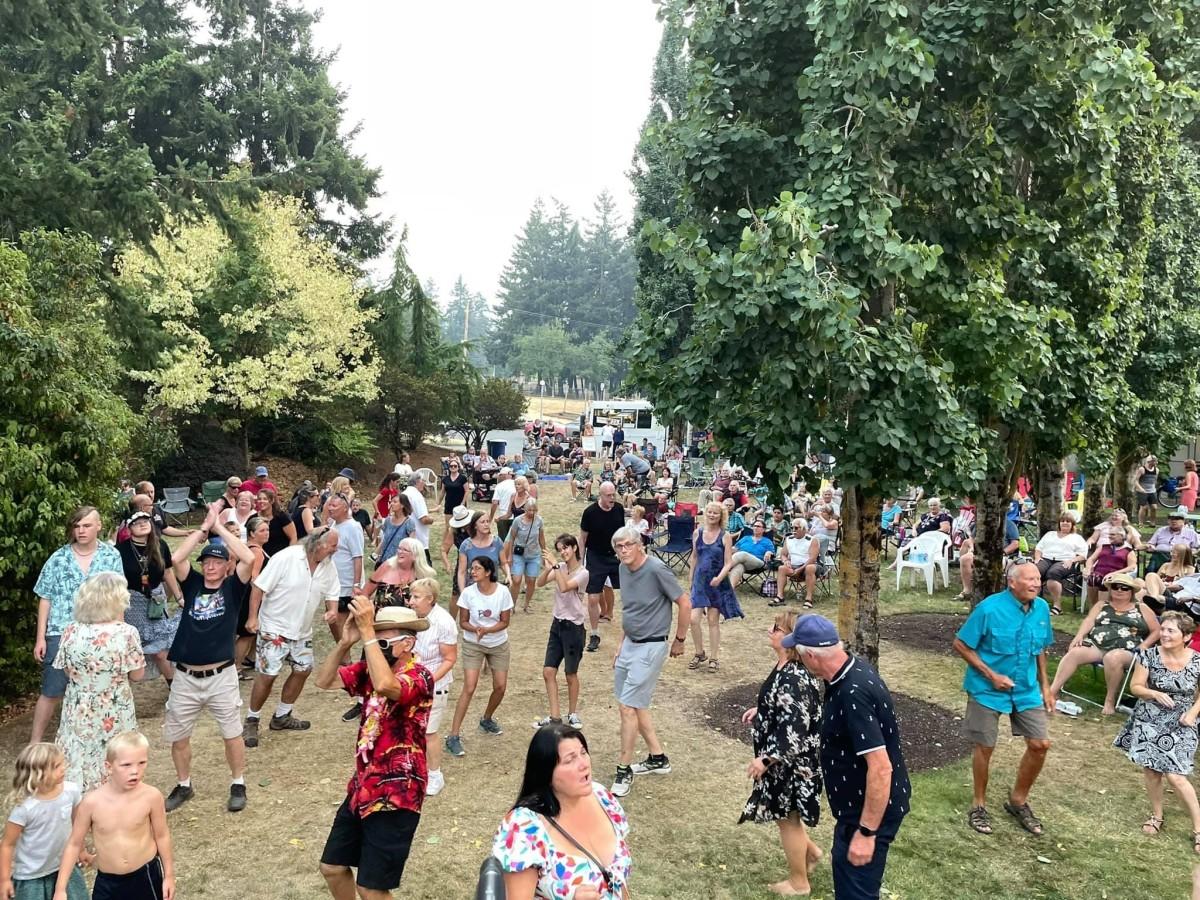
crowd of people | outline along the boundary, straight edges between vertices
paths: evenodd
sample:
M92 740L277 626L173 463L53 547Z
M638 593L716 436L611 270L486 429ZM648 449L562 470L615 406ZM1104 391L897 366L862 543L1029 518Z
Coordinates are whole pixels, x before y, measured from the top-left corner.
M692 525L687 586L648 543L647 516L687 515L677 500L678 470L614 436L594 478L592 460L560 445L571 498L586 500L576 532L549 536L539 510L537 470L476 454L442 460L443 534L438 560L451 585L444 608L431 550L427 475L403 458L365 505L347 468L320 490L305 482L286 504L263 466L245 481L234 476L196 529L169 528L149 483L138 483L108 544L99 511L82 506L68 520L65 544L47 560L37 584L36 657L44 668L29 744L18 760L11 811L0 854L0 896L84 897L77 862L97 866L95 897L170 898L176 872L165 816L193 799L191 736L203 712L217 722L230 774L226 809L235 814L247 809L246 750L312 727L299 713L310 672L318 689L343 689L353 702L342 718L358 724L353 773L321 854L320 870L333 897L387 897L399 885L425 800L444 790L443 754L468 756L464 727L485 668L492 681L477 722L482 741L499 735L512 658L509 631L517 610L532 611L540 588L553 592L542 672L547 702L527 754L524 779L492 845L511 897L628 897L633 860L622 802L638 778L670 775L673 765L656 727L651 704L667 661L692 648L688 671L721 672L721 623L745 617L738 588L756 574L767 606L783 607L793 582L802 608L773 613L764 648L773 660L755 706L744 713L754 750L742 822L776 823L788 875L770 888L780 895L808 894L812 867L825 855L808 833L820 818L822 786L835 822L831 857L836 897L879 897L888 850L909 808L910 789L891 694L873 667L847 653L832 622L812 612L817 586L835 566L842 496L834 482L814 496L801 489L773 507L747 491L748 474L718 465ZM1146 543L1119 509L1084 540L1070 515L1007 569L1008 588L977 604L953 641L966 664L964 732L973 745L974 794L966 824L989 835L988 774L1003 713L1026 749L1002 808L1028 833L1044 832L1029 798L1050 750L1049 721L1068 678L1080 665L1101 664L1108 687L1104 713L1114 712L1127 670L1136 707L1114 742L1143 770L1152 811L1142 830L1153 835L1163 828L1163 778L1185 806L1200 853L1200 807L1188 780L1196 747L1200 657L1189 645L1200 588L1190 554L1197 540L1180 509ZM605 623L614 623L618 591L621 611L611 650L619 748L607 785L596 780L580 707L582 660L601 648ZM170 747L176 782L166 796L143 782L150 743L140 734L131 684L157 673L168 686L163 736ZM1076 570L1094 599L1052 681L1047 663L1062 586ZM969 566L974 517L951 515L934 496L909 532L963 532L951 545ZM317 665L313 631L318 612L333 638L333 650ZM904 530L906 507L891 500L884 508L884 530ZM261 713L288 667L264 733ZM42 742L65 696L54 745ZM1146 580L1137 577L1139 550L1151 555ZM529 433L539 458L549 452L535 428ZM486 475L490 496L470 505ZM113 839L115 822L125 823L129 838ZM462 679L451 709L456 668ZM242 681L250 682L243 715Z

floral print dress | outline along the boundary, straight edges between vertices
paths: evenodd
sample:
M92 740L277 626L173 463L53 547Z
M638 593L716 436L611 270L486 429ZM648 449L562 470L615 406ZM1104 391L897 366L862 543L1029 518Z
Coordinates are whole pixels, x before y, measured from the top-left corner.
M806 825L813 828L819 820L822 779L819 759L821 708L817 684L801 663L790 661L773 669L759 691L756 715L751 726L755 757L765 757L775 760L755 783L738 822L773 822L797 813Z
M492 853L506 872L516 873L531 868L538 868L539 876L534 896L538 900L573 900L577 888L583 886L593 887L600 891L602 900L620 900L629 881L632 859L627 842L628 821L618 800L601 784L593 782L593 791L609 819L617 838L616 852L607 872L611 880L607 882L594 863L562 836L548 826L537 813L523 807L514 808L503 819L494 837Z
M1128 609L1123 612L1117 611L1110 602L1106 602L1101 609L1083 645L1094 647L1104 653L1117 649L1135 652L1141 643L1149 634L1149 626L1142 613L1140 604L1135 603Z
M103 779L103 766L107 741L120 733L138 728L128 673L144 667L145 662L138 634L135 628L122 621L100 624L71 623L66 627L53 665L66 671L69 680L62 706L62 714L57 739L67 761L66 779L80 785L85 792L99 785Z

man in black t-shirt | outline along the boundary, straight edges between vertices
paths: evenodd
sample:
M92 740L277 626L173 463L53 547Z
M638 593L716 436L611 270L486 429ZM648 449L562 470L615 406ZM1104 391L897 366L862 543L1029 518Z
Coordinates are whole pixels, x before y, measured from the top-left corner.
M792 633L781 640L784 647L798 649L805 668L827 682L821 725L821 767L830 807L836 821L831 859L836 898L879 898L888 850L909 808L911 788L901 750L900 737L890 694L880 675L869 664L846 653L833 623L817 614L801 615Z
M616 486L610 482L603 482L599 488L597 501L586 508L580 520L579 544L581 552L585 553L585 566L590 574L586 590L589 610L590 636L586 650L594 653L600 646L599 624L601 620L611 621L615 604L613 589L620 589L619 562L612 546L612 537L625 523L625 510L616 500Z
M195 795L190 780L191 756L190 737L201 712L207 709L216 720L225 743L225 755L233 776L227 808L232 813L246 808L246 790L243 776L245 753L234 647L239 611L252 570L253 555L243 542L218 521L219 510L214 504L200 529L188 535L171 557L172 565L184 597L179 627L167 657L177 670L171 685L163 727L164 737L171 745L178 782L166 800L166 810L173 811ZM191 552L212 533L221 540L209 542L199 554L200 572L192 568L189 559Z

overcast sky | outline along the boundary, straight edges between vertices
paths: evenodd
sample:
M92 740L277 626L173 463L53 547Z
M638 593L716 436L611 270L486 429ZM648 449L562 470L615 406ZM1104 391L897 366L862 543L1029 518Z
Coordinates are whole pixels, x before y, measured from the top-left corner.
M491 300L517 234L537 197L561 199L580 218L590 217L593 198L607 187L627 222L633 206L626 172L649 101L650 77L660 34L652 0L437 0L305 0L307 6L324 12L315 34L322 49L340 48L331 74L347 93L348 121L362 126L354 148L382 170L383 195L376 208L409 228L410 259L421 280L435 279L443 302L458 275Z

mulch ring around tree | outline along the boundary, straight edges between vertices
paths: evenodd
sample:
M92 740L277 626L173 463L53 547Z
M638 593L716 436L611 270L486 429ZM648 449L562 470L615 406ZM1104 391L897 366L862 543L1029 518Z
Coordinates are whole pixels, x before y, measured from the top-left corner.
M880 619L880 636L882 640L901 644L912 649L953 657L957 657L952 645L956 633L966 619L964 615L929 613L907 613L888 616ZM1072 636L1056 632L1055 642L1051 652L1052 656L1059 657L1066 654Z
M905 761L909 770L915 772L937 768L966 757L971 753L970 744L961 735L961 717L939 706L898 693L892 693ZM751 744L751 728L741 724L741 717L746 709L756 704L760 685L756 683L744 683L730 688L714 696L704 709L705 724L726 736Z

